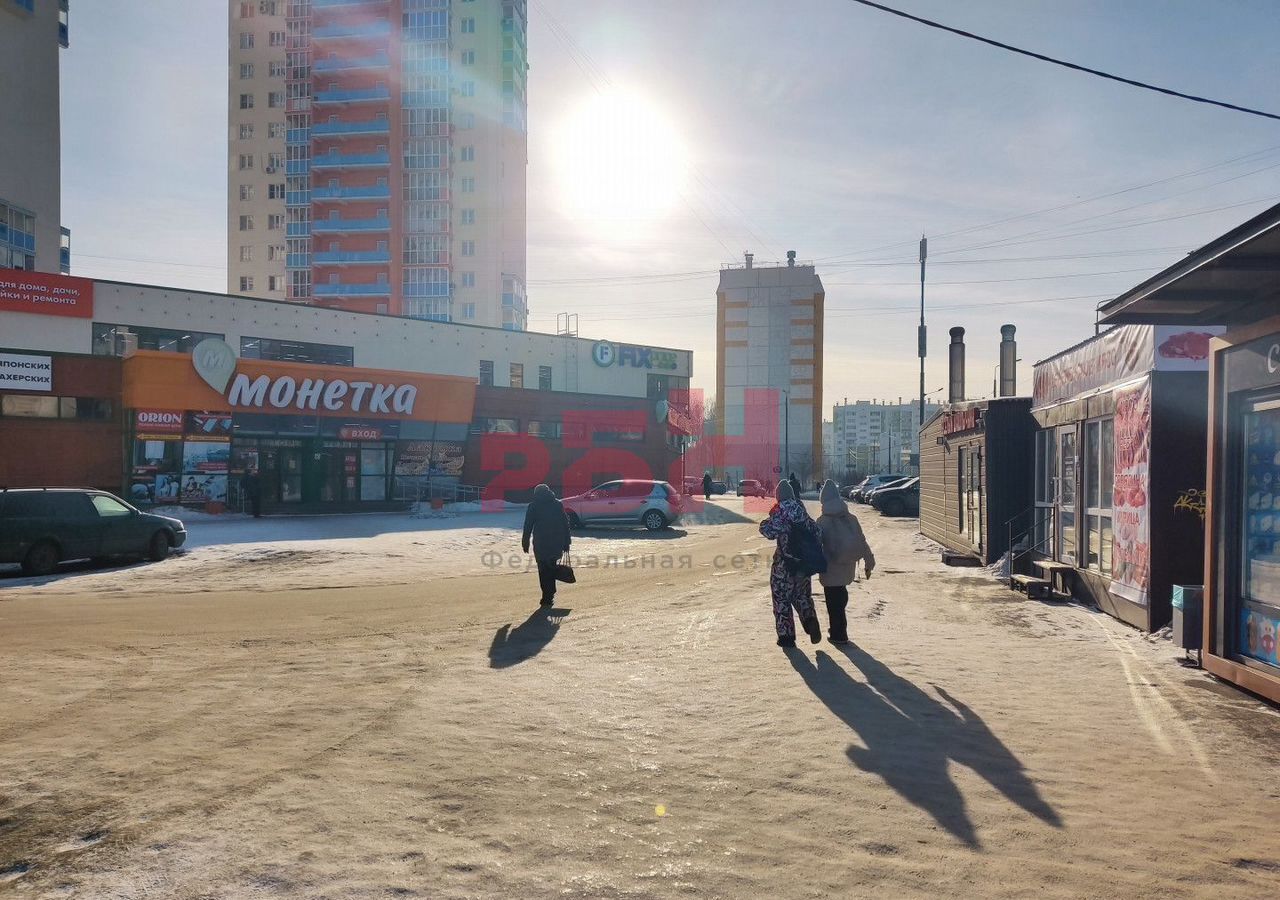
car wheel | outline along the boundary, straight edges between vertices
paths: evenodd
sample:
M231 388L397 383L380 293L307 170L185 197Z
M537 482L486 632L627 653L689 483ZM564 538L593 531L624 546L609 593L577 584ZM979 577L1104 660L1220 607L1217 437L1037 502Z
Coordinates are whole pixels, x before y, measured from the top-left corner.
M578 514L573 511L568 511L568 522L571 529L577 530L583 528L583 523Z
M649 510L642 517L642 523L648 530L653 531L660 530L666 526L667 521L664 515L658 510Z
M52 574L55 570L60 560L60 553L58 547L50 541L41 541L30 548L22 563L22 569L27 575L40 576Z
M151 538L148 544L147 556L151 561L158 562L165 560L168 556L170 552L171 546L169 538L166 532L162 531L157 531Z
M890 498L883 503L882 514L891 517L898 517L903 515L904 511L903 501L895 498Z

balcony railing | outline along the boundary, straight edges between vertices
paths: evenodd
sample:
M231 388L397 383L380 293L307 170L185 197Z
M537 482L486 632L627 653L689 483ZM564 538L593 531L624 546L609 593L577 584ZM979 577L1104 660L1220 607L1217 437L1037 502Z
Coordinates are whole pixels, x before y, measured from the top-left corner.
M331 153L314 157L311 162L312 168L317 169L340 168L357 168L386 167L390 161L389 152L376 152L367 154L345 154Z
M319 234L335 234L361 232L388 232L390 228L390 220L386 218L372 218L370 219L316 219L310 225L310 233Z
M322 9L346 7L371 6L386 6L390 0L312 0L312 4L313 8Z
M316 91L313 96L313 102L317 105L348 103L376 102L390 99L390 90L384 86L367 89Z
M390 199L390 188L386 185L368 185L366 186L342 187L313 187L311 194L313 200L343 201L348 200L371 200Z
M286 230L287 237L305 237L311 235L311 230L310 223L301 222L299 223L287 223Z
M384 53L378 53L365 57L348 57L316 58L312 68L315 73L364 69L388 68L390 64L389 54Z
M374 251L337 251L315 252L313 258L315 265L389 264L391 261L391 253L387 250L376 250Z
M389 283L367 283L365 284L316 284L313 289L314 296L321 297L390 297L391 287Z
M311 131L314 136L339 136L373 134L389 134L389 122L383 118L359 122L317 122L312 125Z
M310 164L309 160L286 160L286 175L304 175L308 173Z
M337 23L316 28L311 34L313 42L351 38L372 38L389 36L391 32L390 22L386 20L373 20L371 21Z

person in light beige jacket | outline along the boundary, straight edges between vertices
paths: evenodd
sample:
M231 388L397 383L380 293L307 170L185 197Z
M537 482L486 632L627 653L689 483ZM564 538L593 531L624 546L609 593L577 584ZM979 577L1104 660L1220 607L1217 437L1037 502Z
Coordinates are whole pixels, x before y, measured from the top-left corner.
M834 482L828 478L820 490L821 514L817 521L822 533L822 545L828 563L826 572L819 575L829 616L829 638L832 644L848 644L846 608L848 601L848 585L855 580L857 562L862 559L868 579L875 565L875 559L857 518L853 515Z

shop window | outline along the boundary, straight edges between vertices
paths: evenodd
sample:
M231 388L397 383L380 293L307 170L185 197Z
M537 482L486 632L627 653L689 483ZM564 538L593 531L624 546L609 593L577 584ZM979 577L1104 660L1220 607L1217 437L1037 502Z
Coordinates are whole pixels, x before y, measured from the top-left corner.
M515 363L511 363L509 369L509 386L512 388L518 388L522 389L524 387L523 368L523 364Z
M120 356L136 341L136 349L190 353L197 344L207 338L225 339L225 335L220 333L208 333L196 331L101 323L92 324L92 351L93 355Z
M549 391L552 390L552 368L549 366L539 366L538 387L539 390Z
M354 366L354 352L352 347L346 346L253 337L246 337L240 339L240 357L248 359L259 359L292 362L302 362L326 365L347 366Z
M530 420L527 424L527 433L531 435L549 439L560 439L562 435L561 423L556 421L536 420Z
M1114 419L1086 422L1084 468L1084 489L1086 500L1087 555L1086 567L1100 571L1103 575L1110 575L1112 568L1113 529L1114 435Z
M493 386L494 382L494 363L490 360L480 360L479 365L479 384L482 386Z
M494 433L515 434L519 433L518 421L513 418L478 417L473 420L471 434L487 434Z
M1056 462L1054 432L1046 430L1037 432L1035 442L1034 485L1035 507L1033 511L1033 520L1030 524L1032 540L1032 550L1049 556L1053 555L1053 531L1052 522L1055 494L1055 472Z
M39 418L59 418L59 413L58 397L19 395L7 395L0 398L0 415L14 417Z

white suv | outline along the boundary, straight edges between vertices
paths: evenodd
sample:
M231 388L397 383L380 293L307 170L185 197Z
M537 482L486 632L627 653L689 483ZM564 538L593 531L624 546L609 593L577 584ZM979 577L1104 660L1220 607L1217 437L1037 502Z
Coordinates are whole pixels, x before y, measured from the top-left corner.
M662 481L625 479L602 484L581 495L564 498L562 502L571 526L577 529L587 524L617 524L640 525L655 531L677 522L682 511L682 498L670 484Z

